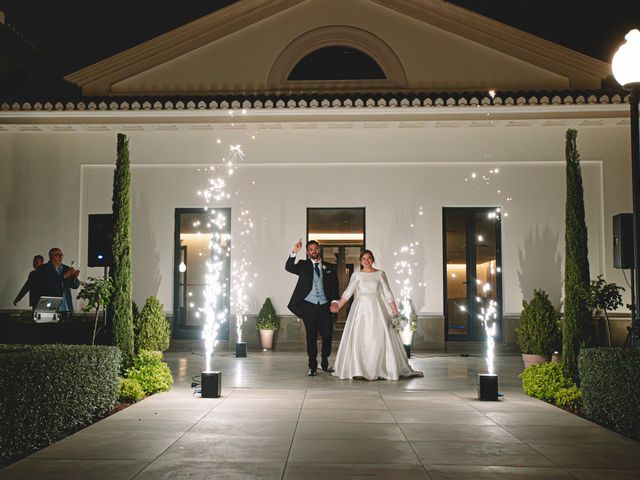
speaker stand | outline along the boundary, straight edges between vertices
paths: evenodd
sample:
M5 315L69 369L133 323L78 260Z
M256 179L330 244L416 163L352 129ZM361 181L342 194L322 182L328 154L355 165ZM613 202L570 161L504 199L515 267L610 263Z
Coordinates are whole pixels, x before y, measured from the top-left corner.
M631 325L628 329L628 333L624 345L632 348L640 345L640 340L638 337L638 333L634 327L637 325L637 306L635 294L635 272L633 268L630 269L631 285Z
M108 313L108 307L106 304L103 309L104 316L103 317L103 325L105 329L107 325L107 320L108 316L107 311ZM106 264L104 267L104 278L107 279L109 274L109 268Z

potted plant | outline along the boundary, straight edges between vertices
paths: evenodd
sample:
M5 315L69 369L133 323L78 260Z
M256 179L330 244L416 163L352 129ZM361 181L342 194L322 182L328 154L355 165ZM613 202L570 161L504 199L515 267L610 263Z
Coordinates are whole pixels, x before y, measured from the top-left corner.
M98 319L101 307L104 311L111 300L114 288L111 277L88 277L87 282L81 282L81 288L77 296L78 299L82 299L87 301L87 305L82 310L87 313L95 309L95 313L94 326L92 338L92 345L94 345L96 335Z
M276 313L271 301L270 298L267 297L258 315L256 326L260 333L261 345L263 349L271 349L273 345L273 340L274 332L279 329L279 321L276 315Z
M136 352L142 350L161 351L165 351L170 347L171 330L170 325L165 316L162 305L157 297L152 296L147 299L143 308L138 314L134 316L134 343Z
M518 342L521 350L525 368L532 364L549 361L551 354L558 349L560 342L559 315L555 310L544 290L535 288L533 299L529 302L523 301L523 310L521 314L519 326L517 330Z

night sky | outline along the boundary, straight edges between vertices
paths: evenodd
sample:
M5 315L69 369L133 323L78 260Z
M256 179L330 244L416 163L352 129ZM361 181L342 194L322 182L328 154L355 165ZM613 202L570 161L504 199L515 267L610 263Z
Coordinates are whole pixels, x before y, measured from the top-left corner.
M75 71L193 20L234 2L234 0L184 0L180 2L141 0L109 0L101 2L70 0L53 1L47 0L0 0L0 10L5 12L7 22L11 24L37 47L56 70L63 74ZM582 0L454 0L450 2L602 60L609 62L616 47L623 41L625 33L632 28L640 28L640 0L603 0L589 2Z

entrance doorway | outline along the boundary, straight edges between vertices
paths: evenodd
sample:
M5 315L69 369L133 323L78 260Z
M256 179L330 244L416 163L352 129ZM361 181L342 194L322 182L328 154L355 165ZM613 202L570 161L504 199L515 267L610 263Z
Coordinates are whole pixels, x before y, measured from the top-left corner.
M347 287L350 277L354 270L359 269L359 254L365 247L365 207L355 208L307 208L307 240L316 240L322 247L323 261L335 264L338 277L339 292L343 292ZM346 321L350 305L350 303L338 313L335 324L336 337L339 337Z
M174 279L174 310L173 337L179 339L200 339L205 320L200 310L204 304L204 290L206 285L207 263L211 258L210 242L215 240L211 227L207 227L211 212L200 208L175 208ZM222 271L223 293L220 308L226 310L227 314L218 331L217 340L227 340L229 335L230 263L230 208L216 208L215 212L220 215L224 215L226 219L218 240L221 248L223 262Z
M498 304L498 330L497 339L501 338L502 325L501 236L500 207L471 207L457 208L444 207L443 211L444 281L444 305L446 341L480 341L484 339L484 333L478 317L482 305L493 298Z

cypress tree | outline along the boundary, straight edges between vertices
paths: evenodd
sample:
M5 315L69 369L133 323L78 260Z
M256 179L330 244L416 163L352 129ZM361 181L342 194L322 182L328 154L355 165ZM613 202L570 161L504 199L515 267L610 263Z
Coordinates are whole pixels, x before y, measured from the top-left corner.
M134 336L132 306L131 246L130 225L131 210L130 205L130 183L131 179L128 144L128 138L123 134L117 134L117 157L114 175L112 204L113 208L113 241L112 245L113 257L113 269L114 291L112 299L113 315L113 331L115 344L121 350L124 369L131 365L134 352Z
M566 133L566 202L565 219L566 227L565 234L564 311L563 334L563 360L565 372L573 378L577 380L577 360L580 346L586 341L591 321L591 313L588 307L587 297L589 289L590 279L588 257L588 243L580 160L576 145L577 130L569 129Z

